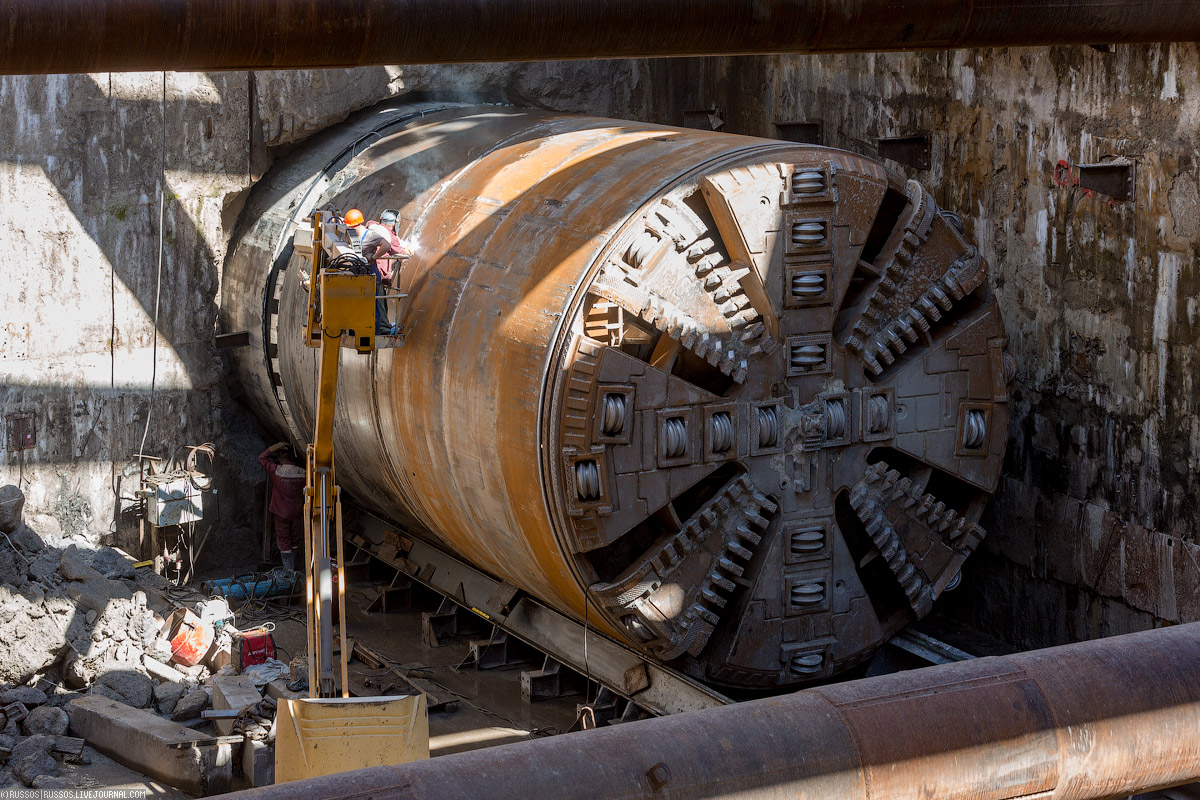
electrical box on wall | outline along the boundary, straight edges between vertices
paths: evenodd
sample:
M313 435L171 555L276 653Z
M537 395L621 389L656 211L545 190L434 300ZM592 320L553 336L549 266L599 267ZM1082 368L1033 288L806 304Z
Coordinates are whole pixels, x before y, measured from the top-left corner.
M197 522L203 518L203 509L201 492L192 479L192 473L180 471L147 476L144 479L144 494L147 505L147 519L153 524L160 527Z

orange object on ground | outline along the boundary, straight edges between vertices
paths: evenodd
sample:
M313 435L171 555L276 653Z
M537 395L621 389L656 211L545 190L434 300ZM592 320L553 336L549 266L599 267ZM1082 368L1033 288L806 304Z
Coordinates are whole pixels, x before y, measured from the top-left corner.
M184 666L192 666L198 663L204 656L211 646L214 638L213 626L197 621L193 618L184 620L171 640L172 660Z

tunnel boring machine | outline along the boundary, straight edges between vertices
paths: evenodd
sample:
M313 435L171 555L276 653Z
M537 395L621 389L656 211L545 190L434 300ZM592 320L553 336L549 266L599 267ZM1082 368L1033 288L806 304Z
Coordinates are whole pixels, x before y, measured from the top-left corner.
M498 106L396 105L317 136L271 172L251 196L225 268L226 328L251 330L254 344L235 359L250 405L268 425L306 442L313 423L314 361L300 334L308 290L289 243L294 226L317 208L400 209L400 235L419 245L398 287L408 294L405 347L345 359L337 416L336 454L344 485L368 508L586 623L702 680L730 687L771 688L819 680L861 662L900 627L928 612L985 534L976 522L998 480L1006 439L1012 362L982 256L924 189L865 157L823 147Z

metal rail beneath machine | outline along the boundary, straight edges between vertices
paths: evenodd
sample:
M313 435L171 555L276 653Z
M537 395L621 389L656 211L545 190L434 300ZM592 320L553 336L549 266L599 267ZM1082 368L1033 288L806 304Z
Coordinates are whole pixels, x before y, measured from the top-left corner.
M646 659L615 641L548 607L514 587L479 570L428 543L400 533L394 525L363 512L346 541L356 563L362 553L451 600L461 608L517 638L570 669L593 680L655 716L730 704L733 700L668 667ZM906 628L889 640L889 645L932 665L972 659L973 655L919 631ZM398 538L406 544L392 552L386 540ZM636 688L645 680L645 689Z
M396 527L370 514L360 514L356 530L348 533L346 542L465 607L489 622L652 713L658 716L722 706L733 701L705 685L664 666L645 659L634 651L552 609L509 584L488 575L432 545L399 532ZM392 555L389 539L402 542Z

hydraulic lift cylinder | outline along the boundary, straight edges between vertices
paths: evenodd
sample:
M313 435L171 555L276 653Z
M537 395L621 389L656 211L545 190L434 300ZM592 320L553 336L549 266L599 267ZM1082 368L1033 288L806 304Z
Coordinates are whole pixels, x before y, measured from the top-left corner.
M794 53L824 53L983 47L1193 41L1200 39L1200 5L1188 0L813 0L658 0L527 0L499 2L472 0L315 0L308 2L241 0L0 0L5 35L0 37L0 74L167 70L285 69L371 65L596 58Z
M597 800L639 798L773 800L967 800L1114 798L1200 779L1200 623L1196 623L998 658L984 658L806 690L790 695L452 755L404 766L375 768L241 793L238 800L288 800L311 797L386 800L516 800L582 797Z

